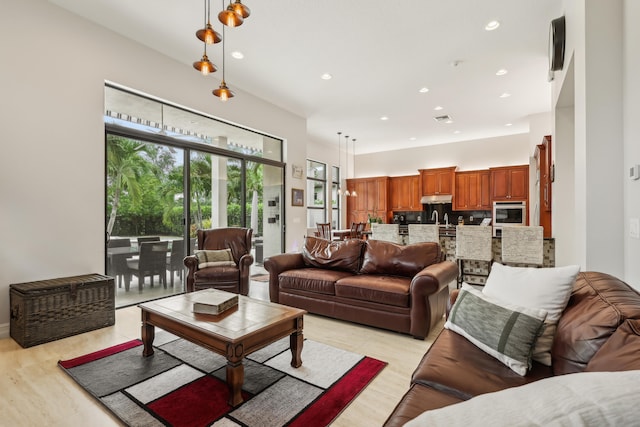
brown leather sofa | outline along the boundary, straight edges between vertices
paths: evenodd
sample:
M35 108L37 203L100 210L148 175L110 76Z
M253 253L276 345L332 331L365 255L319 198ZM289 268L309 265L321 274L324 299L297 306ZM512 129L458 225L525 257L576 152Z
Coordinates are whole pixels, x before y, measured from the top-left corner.
M349 321L409 334L416 338L424 339L433 325L443 317L449 297L449 285L455 283L458 273L457 264L445 260L439 244L431 242L403 246L388 242L373 240L350 239L342 241L330 241L309 236L301 253L288 253L272 256L264 260L264 266L270 275L269 283L270 301L305 309L309 312Z
M400 426L424 412L465 401L479 395L526 384L556 375L590 371L615 371L640 369L640 294L627 284L612 276L597 272L583 272L578 275L568 304L559 321L552 349L552 367L545 366L534 361L532 370L525 376L519 376L506 366L476 347L467 339L448 329L444 329L427 352L412 375L410 387L385 423L386 427ZM452 294L452 302L458 294L455 290Z
M235 265L223 266L213 266L200 269L196 256L191 255L184 258L184 264L188 270L186 281L186 291L190 292L208 288L214 288L247 296L249 289L249 277L250 267L254 260L251 254L251 243L253 230L249 228L230 227L205 230L201 229L197 230L197 250L213 250L230 249L232 256Z

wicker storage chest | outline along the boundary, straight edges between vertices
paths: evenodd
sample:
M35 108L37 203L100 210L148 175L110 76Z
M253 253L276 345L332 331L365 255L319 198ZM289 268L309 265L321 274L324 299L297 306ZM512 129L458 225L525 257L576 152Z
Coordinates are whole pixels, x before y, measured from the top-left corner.
M113 277L96 274L84 275L10 285L10 336L23 347L29 347L115 324L115 290Z

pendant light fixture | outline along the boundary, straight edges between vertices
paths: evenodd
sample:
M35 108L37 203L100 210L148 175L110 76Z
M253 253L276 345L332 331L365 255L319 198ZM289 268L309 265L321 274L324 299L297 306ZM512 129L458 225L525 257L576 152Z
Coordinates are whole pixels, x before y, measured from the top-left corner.
M352 139L353 145L353 174L355 179L355 169L356 171L355 164L355 145L356 139L354 138ZM351 197L357 197L357 194L355 188L354 188L351 193Z
M222 102L226 102L230 98L235 96L233 92L227 87L225 80L225 33L225 29L223 26L223 42L222 46L223 50L222 57L222 72L223 74L221 83L218 89L212 91L213 95L219 97Z
M221 23L226 26L232 27L236 27L242 25L243 21L242 15L236 12L230 1L229 6L218 14L218 18ZM223 6L224 8L224 1Z
M202 75L207 75L216 71L218 71L216 67L209 59L207 55L206 50L207 43L205 41L204 46L204 52L203 56L200 61L193 62L193 67L197 70L201 72Z
M338 166L338 178L340 178L341 173L341 153L340 146L341 148L340 141L340 137L342 132L337 132L338 138L338 161L339 159ZM340 183L341 179L338 179L338 186L337 193L338 197L342 195L342 191Z
M197 38L207 44L212 44L219 43L222 39L219 33L214 30L210 22L210 0L204 0L205 4L205 21L204 28L197 31L196 34ZM205 54L206 57L206 51Z
M348 189L348 184L346 180L349 177L348 172L348 148L349 138L346 134L345 136L346 146L346 156L345 154L346 161L346 165L345 184L345 189L344 194L347 198L351 195Z
M250 9L245 5L241 3L241 0L236 0L231 6L236 13L240 15L243 19L246 19L250 14Z

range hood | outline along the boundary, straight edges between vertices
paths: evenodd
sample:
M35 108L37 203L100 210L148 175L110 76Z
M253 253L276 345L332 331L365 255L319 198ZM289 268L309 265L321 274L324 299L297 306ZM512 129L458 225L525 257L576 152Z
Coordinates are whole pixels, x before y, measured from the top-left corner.
M439 204L452 203L452 195L432 195L430 196L423 196L421 199L421 204Z

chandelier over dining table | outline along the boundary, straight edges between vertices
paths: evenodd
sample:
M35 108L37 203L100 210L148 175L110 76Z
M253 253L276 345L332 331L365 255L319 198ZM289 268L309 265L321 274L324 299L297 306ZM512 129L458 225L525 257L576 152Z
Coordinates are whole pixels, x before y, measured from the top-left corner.
M205 76L217 71L217 67L210 61L207 55L207 45L216 44L222 42L223 46L222 53L222 70L223 74L220 86L211 92L223 102L234 96L234 94L227 86L225 79L225 38L224 36L225 30L223 26L223 37L214 28L210 19L211 11L210 0L204 0L204 27L196 31L196 37L203 42L204 48L204 52L201 60L193 62L193 67ZM222 0L222 10L218 14L218 19L224 26L235 27L242 25L245 19L250 16L250 9L239 0L234 1L230 0L228 5L225 9L225 0Z

